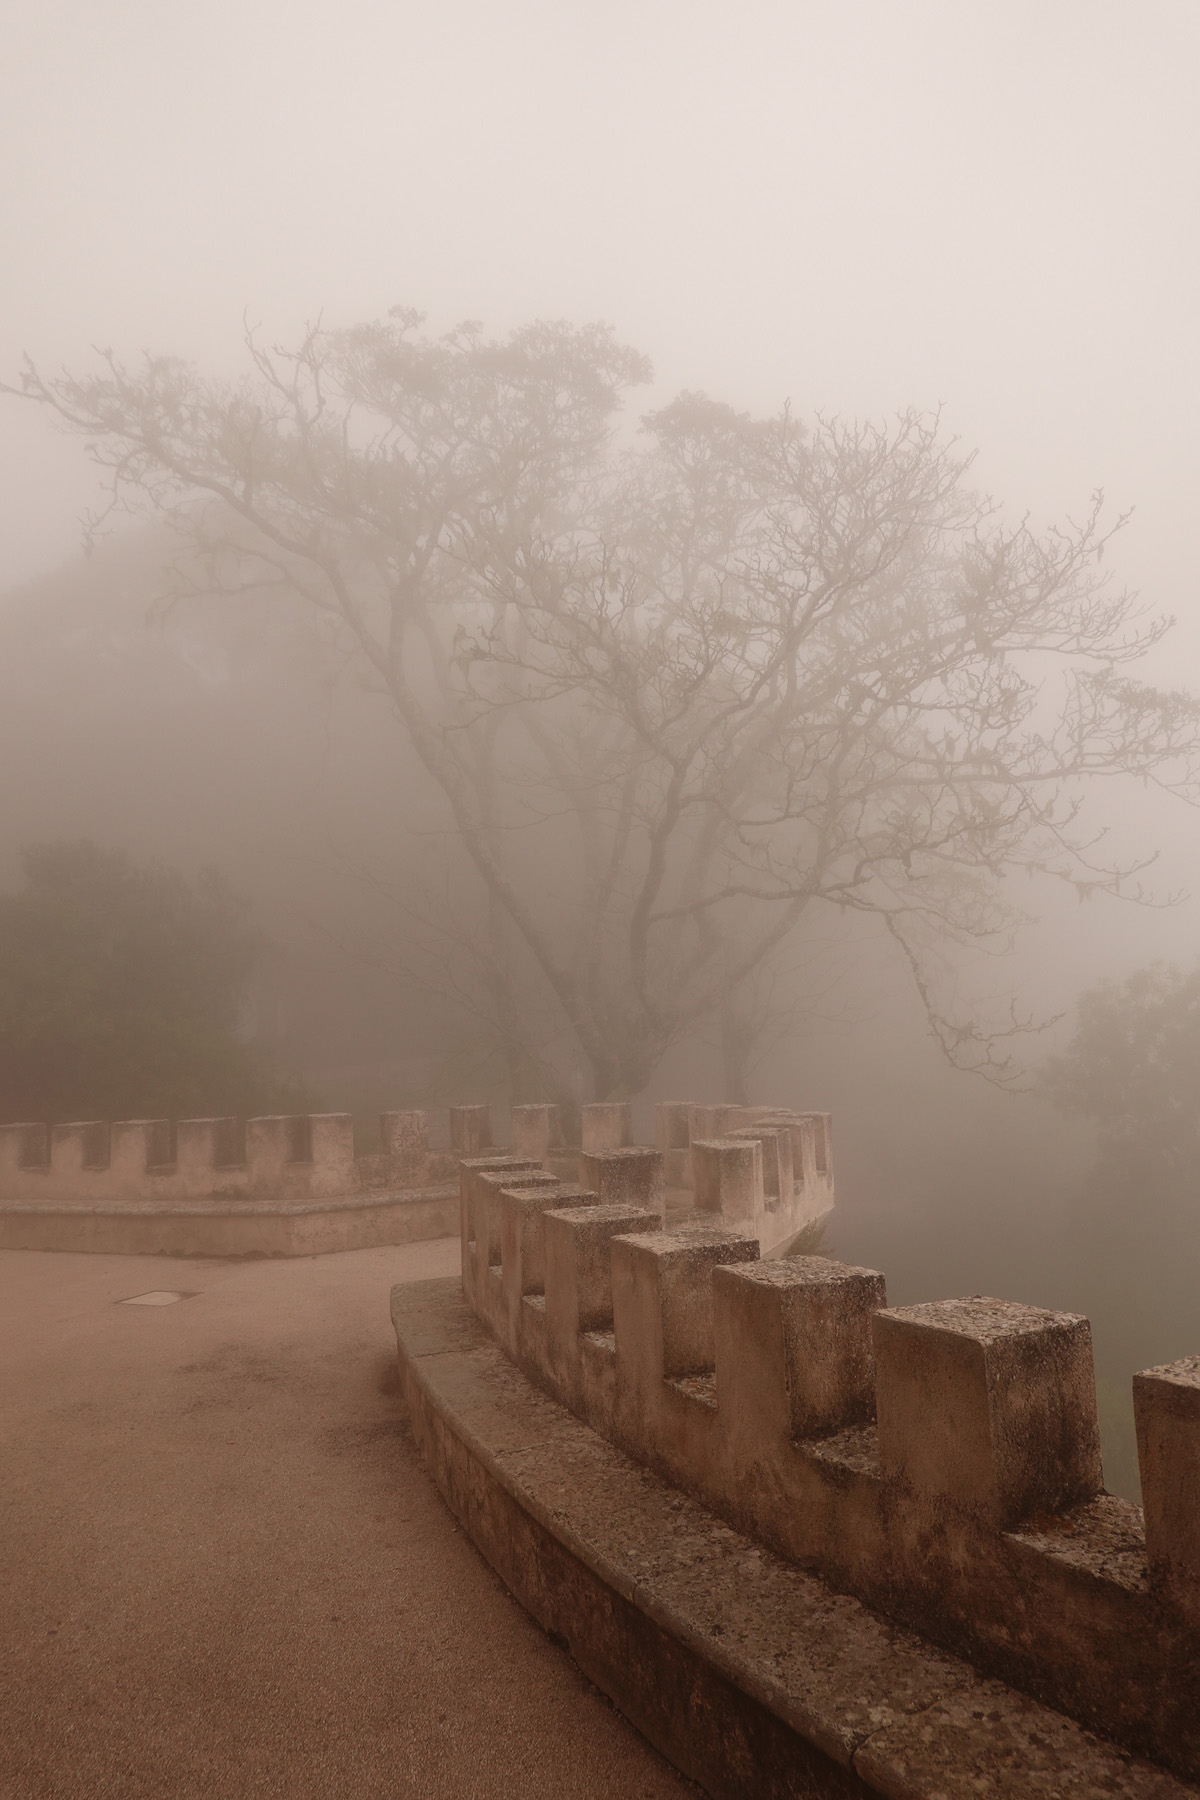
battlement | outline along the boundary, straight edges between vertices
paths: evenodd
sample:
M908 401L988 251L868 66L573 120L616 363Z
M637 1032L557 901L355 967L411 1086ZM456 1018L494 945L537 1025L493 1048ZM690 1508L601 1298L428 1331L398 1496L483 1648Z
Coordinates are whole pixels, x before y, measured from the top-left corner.
M663 1103L657 1107L657 1145L662 1158L666 1187L692 1191L696 1208L738 1221L760 1241L765 1252L781 1252L801 1233L827 1215L834 1205L831 1115L755 1106L703 1106L685 1103Z
M254 1205L269 1200L311 1200L423 1187L454 1179L456 1162L450 1155L429 1150L427 1115L414 1111L381 1115L382 1153L356 1155L353 1120L347 1113L259 1117L241 1123L232 1118L0 1125L0 1203L37 1207L235 1200Z
M458 1159L494 1151L492 1112L485 1104L449 1108L451 1154L430 1150L428 1115L415 1109L381 1114L381 1152L358 1153L351 1115L335 1113L254 1118L149 1119L0 1125L0 1205L62 1207L214 1200L303 1200L412 1189L456 1180ZM619 1154L622 1161L603 1172L604 1199L625 1193L631 1182L642 1197L671 1188L721 1217L746 1217L769 1250L784 1232L801 1228L833 1204L826 1116L767 1113L765 1109L659 1108L684 1117L686 1168L670 1164L679 1181L672 1181L667 1157L633 1143L631 1107L623 1102L584 1106L580 1144L568 1146L557 1106L545 1104L512 1107L511 1154L527 1157L558 1175L590 1184L600 1179L590 1159ZM694 1117L713 1130L718 1122L731 1136L693 1149L687 1123ZM691 1171L694 1159L700 1167L698 1187Z
M685 1222L669 1222L646 1162L635 1185L620 1186L629 1147L593 1155L588 1187L569 1189L517 1159L467 1158L460 1164L464 1292L471 1306L524 1371L597 1431L744 1532L831 1584L1087 1725L1189 1777L1200 1770L1200 1356L1137 1376L1133 1387L1146 1511L1103 1492L1090 1328L1086 1319L980 1296L891 1309L881 1274L816 1257L763 1259L757 1234L736 1222L746 1195L766 1213L769 1179L782 1180L787 1154L775 1136L773 1177L762 1178L764 1140L781 1133L806 1172L818 1169L821 1129L803 1114L777 1126L775 1114L749 1123L687 1118L698 1210ZM683 1138L679 1110L662 1109L659 1128ZM733 1195L729 1217L710 1201Z

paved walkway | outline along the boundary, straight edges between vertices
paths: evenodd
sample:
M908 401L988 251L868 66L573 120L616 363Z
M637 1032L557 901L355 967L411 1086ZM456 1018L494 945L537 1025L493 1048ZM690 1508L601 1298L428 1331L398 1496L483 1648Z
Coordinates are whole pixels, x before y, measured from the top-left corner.
M0 1252L0 1795L5 1800L141 1800L409 1796L417 1800L658 1800L696 1794L635 1734L524 1614L470 1545L424 1474L398 1397L387 1301L393 1280L456 1270L456 1242L253 1264ZM117 1303L152 1289L195 1291L190 1299L160 1307Z

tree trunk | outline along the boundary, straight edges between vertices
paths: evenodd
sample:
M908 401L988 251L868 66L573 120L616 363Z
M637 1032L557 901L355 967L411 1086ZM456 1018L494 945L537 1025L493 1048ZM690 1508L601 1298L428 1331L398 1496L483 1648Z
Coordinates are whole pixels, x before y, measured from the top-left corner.
M748 1061L755 1035L753 1027L745 1016L740 1016L733 1000L728 998L722 1008L720 1023L720 1046L723 1076L724 1099L728 1104L749 1105L748 1076Z

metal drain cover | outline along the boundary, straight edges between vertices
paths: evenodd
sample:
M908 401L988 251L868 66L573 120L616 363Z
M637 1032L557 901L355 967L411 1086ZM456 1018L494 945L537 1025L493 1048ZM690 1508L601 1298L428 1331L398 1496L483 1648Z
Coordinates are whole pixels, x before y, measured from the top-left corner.
M152 1306L166 1306L193 1296L191 1293L178 1291L154 1290L124 1299L117 1304Z

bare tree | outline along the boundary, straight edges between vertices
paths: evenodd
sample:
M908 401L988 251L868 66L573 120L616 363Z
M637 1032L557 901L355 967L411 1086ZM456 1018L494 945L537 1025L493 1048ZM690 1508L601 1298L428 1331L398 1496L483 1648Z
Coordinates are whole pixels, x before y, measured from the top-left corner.
M742 1082L771 975L822 908L872 916L891 936L951 1060L1007 1079L1004 1036L956 1005L938 970L946 945L1003 946L1016 923L1001 878L1019 867L1138 898L1138 867L1106 859L1084 799L1097 777L1134 776L1194 798L1200 712L1191 697L1157 692L1124 672L1166 629L1107 581L1100 563L1111 534L1096 496L1083 520L1043 536L1005 519L967 485L969 464L931 418L911 411L888 425L748 417L693 394L650 416L632 448L615 435L624 394L649 371L604 328L535 324L493 343L473 324L431 341L405 312L346 333L312 329L296 351L266 350L250 334L251 375L236 389L210 384L175 360L48 379L28 365L20 390L49 407L111 473L114 504L147 502L173 519L216 586L282 588L328 629L331 656L352 655L378 689L441 795L478 893L468 930L491 1017L514 1071L545 1069L550 1042L572 1039L600 1097L640 1091L672 1043L704 1024L721 1028L730 1088Z

